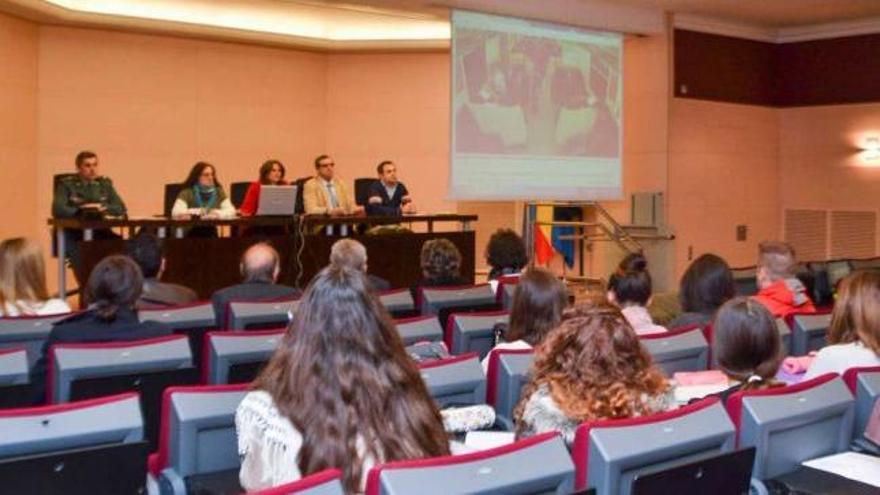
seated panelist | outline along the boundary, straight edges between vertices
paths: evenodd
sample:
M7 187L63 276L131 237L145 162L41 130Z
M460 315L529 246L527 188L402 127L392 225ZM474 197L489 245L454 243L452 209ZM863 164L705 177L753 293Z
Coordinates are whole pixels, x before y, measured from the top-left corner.
M344 183L335 177L335 164L332 158L327 155L319 155L314 162L317 175L304 183L303 190L303 201L305 213L311 215L318 215L323 214L333 216L342 216L363 213L363 208L356 205L353 198Z
M396 174L396 165L392 162L387 160L382 162L377 166L378 180L370 184L366 209L368 215L383 216L395 216L403 214L411 214L417 212L408 191L404 184L398 181Z
M259 170L259 180L251 183L246 193L240 209L241 216L252 216L256 214L258 209L261 189L261 185L289 185L285 178L286 171L284 166L280 161L273 159L269 159L263 163Z
M81 215L90 210L103 214L115 216L123 216L126 212L125 205L113 186L112 182L109 178L98 175L98 159L96 153L89 151L83 151L78 153L75 160L77 173L63 178L58 182L54 191L52 210L54 218L72 218Z
M209 163L200 161L195 164L183 184L183 188L178 195L172 209L172 217L176 219L205 218L211 219L224 218L231 218L235 216L235 209L222 187L217 181L215 167Z

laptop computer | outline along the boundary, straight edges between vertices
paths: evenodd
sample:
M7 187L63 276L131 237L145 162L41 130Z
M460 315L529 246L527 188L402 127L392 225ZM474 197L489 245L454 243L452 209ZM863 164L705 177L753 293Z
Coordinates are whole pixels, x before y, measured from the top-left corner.
M256 216L292 216L295 212L297 190L297 186L293 185L275 186L262 184Z
M633 480L631 495L654 495L674 493L709 493L713 495L740 495L749 493L751 475L755 454L755 447L751 447L734 451L710 456L693 462L639 475Z

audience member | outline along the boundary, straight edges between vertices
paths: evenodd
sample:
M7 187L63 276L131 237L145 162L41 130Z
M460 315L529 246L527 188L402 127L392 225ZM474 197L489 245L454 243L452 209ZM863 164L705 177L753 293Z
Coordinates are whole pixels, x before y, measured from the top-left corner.
M392 162L387 160L382 162L377 166L378 180L370 184L366 209L367 215L388 216L397 216L403 214L411 214L417 212L408 191L404 184L398 181L396 173L396 165Z
M183 184L183 188L177 196L172 209L172 217L178 219L187 219L195 217L208 218L230 218L235 216L235 209L218 180L215 167L209 163L200 161L193 166Z
M422 247L420 257L420 265L423 277L412 287L413 297L417 299L418 287L435 287L467 285L468 281L460 275L460 269L462 257L457 247L450 240L443 238L427 240Z
M759 244L759 254L757 268L757 283L759 290L758 294L753 296L756 300L765 305L774 317L783 317L792 312L816 312L815 308L807 293L805 286L795 275L796 263L794 249L788 244L783 242L767 241Z
M586 421L635 417L669 409L674 405L670 388L662 372L652 364L651 356L641 345L636 334L618 309L606 304L570 312L537 349L530 380L523 390L522 398L514 412L518 437L522 438L549 431L560 431L568 445L572 443L577 425Z
M55 324L42 348L41 354L36 362L32 371L31 382L36 388L36 397L40 400L44 397L46 376L50 349L54 345L63 343L132 341L164 336L172 333L172 329L164 324L152 321L140 322L135 309L135 304L141 294L143 285L143 277L139 268L130 258L120 255L111 255L100 261L93 269L89 277L85 293L85 300L88 305L87 310L73 315Z
M647 308L651 298L652 290L652 283L650 275L647 269L647 260L640 254L630 254L621 261L616 272L609 278L607 295L609 302L618 306L628 322L639 335L665 332L667 328L654 324Z
M727 263L717 255L711 254L703 254L691 263L682 277L680 283L679 299L684 313L675 318L668 326L672 329L697 324L703 325L711 322L720 306L735 296L736 289L732 273Z
M367 273L367 254L366 249L363 244L355 240L346 238L335 242L331 247L330 260L330 264L334 266L339 266L359 270L366 274L369 287L378 292L388 290L392 287L389 282L379 277Z
M39 246L34 242L24 238L10 238L0 243L0 316L45 315L66 313L71 310L66 302L56 298L50 298L46 286L44 260Z
M165 268L165 262L160 241L153 233L142 231L126 242L126 254L132 258L141 270L144 278L143 283L143 290L136 304L137 309L179 305L196 301L198 297L195 291L182 285L160 281Z
M842 280L839 285L837 298L827 335L829 345L819 351L807 370L804 379L810 379L823 374L832 372L841 374L850 367L880 366L880 273L871 271L859 271L851 274Z
M774 319L767 309L759 303L746 297L737 297L725 303L718 311L713 323L713 352L719 368L728 378L737 383L720 394L724 402L731 393L740 390L757 390L784 385L775 379L783 357L783 346Z
M286 185L287 183L284 179L286 172L284 165L278 160L271 159L264 162L259 169L259 180L251 183L248 188L240 209L241 216L252 216L257 213L262 185Z
M568 295L564 284L549 271L539 268L531 268L523 273L515 289L508 327L502 336L504 342L498 343L494 349L526 349L538 347L552 329L559 325L563 311L568 303ZM488 369L489 354L482 361L484 371Z
M217 325L222 328L227 324L227 306L229 302L237 300L260 300L290 298L299 295L299 290L275 283L280 273L280 257L277 251L267 243L257 243L248 248L242 256L240 270L243 277L242 283L227 287L216 291L211 298L216 317Z
M329 468L339 468L343 473L343 484L347 493L363 492L366 473L375 463L449 455L448 441L439 412L429 394L414 363L408 358L390 317L373 292L366 287L366 280L361 271L332 265L320 271L307 289L292 324L274 356L254 384L255 389L244 398L236 413L239 453L241 457L240 483L248 491L281 484Z
M490 238L486 247L485 256L487 262L491 268L488 276L489 280L494 280L501 276L512 275L517 275L526 267L529 261L522 238L511 229L498 229Z
M359 213L363 211L363 207L357 206L344 183L335 177L335 164L332 158L327 155L321 155L315 159L314 164L317 175L303 184L303 196L305 214L324 214L332 216L340 216Z

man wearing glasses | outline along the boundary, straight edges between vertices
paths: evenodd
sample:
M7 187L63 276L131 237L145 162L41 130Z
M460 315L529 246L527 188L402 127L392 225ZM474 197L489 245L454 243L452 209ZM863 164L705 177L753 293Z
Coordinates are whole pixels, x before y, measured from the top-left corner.
M331 216L341 216L362 213L364 208L356 205L346 186L334 176L335 163L332 158L327 155L321 155L315 159L314 163L317 175L305 183L303 187L303 201L305 214L325 214Z

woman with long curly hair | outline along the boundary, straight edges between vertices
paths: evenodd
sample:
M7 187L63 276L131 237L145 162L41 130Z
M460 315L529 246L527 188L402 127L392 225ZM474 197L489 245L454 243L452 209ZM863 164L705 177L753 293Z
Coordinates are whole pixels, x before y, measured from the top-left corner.
M523 397L514 412L518 437L526 437L548 431L560 431L568 444L572 443L577 426L584 421L625 418L644 415L668 409L674 406L669 385L661 371L653 365L651 357L641 345L636 334L617 308L601 305L567 312L561 325L553 330L537 351L531 373L532 378L523 391Z
M388 313L367 285L363 274L357 270L331 265L320 272L306 289L295 317L278 349L236 411L239 452L242 458L240 482L248 490L260 489L280 484L330 468L341 469L346 492L362 491L366 473L374 463L448 455L449 447L440 414L428 393L415 365L407 356Z

